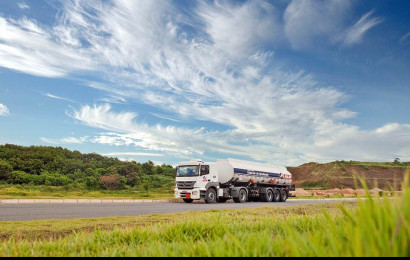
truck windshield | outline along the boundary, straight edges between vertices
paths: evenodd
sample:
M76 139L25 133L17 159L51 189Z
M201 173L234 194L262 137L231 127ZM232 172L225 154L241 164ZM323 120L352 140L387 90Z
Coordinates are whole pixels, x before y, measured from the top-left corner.
M184 177L195 176L199 176L199 166L179 166L177 172L177 177Z

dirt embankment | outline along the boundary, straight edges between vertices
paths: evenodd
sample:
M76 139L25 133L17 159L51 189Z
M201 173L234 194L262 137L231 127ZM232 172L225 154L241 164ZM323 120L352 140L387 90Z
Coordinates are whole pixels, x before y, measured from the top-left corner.
M364 188L361 183L360 179L364 180L369 189L379 188L383 190L400 190L406 173L410 173L410 166L404 166L387 165L378 166L375 162L375 165L368 163L354 165L353 163L334 162L325 164L309 163L296 167L286 167L293 175L293 182L298 188L313 189L355 189L355 190ZM336 190L335 192L341 192Z

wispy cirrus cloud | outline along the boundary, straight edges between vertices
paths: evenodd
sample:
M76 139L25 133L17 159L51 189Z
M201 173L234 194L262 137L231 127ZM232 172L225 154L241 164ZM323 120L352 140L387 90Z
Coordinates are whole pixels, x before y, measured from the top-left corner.
M0 17L0 51L0 66L14 70L37 76L54 77L62 77L67 75L76 71L88 71L95 68L95 64L84 50L75 49L70 45L56 41L56 34L53 28L45 28L38 25L36 21L27 18L23 18L18 20L12 19L7 19Z
M55 99L67 101L71 103L75 103L76 102L72 100L67 98L57 96L49 93L42 94L44 95L44 96Z
M337 159L354 160L360 159L365 160L390 160L391 154L401 154L404 159L410 158L406 152L410 147L410 125L388 124L376 129L366 131L354 126L336 124L332 121L324 119L319 124L312 124L315 128L308 134L303 131L297 132L293 126L284 129L280 127L258 132L245 132L238 129L222 131L210 131L204 128L194 129L188 129L158 125L152 126L139 122L137 116L130 117L128 112L114 112L109 105L93 106L84 106L78 111L73 111L72 117L86 125L107 131L91 138L91 142L116 146L132 146L153 151L158 151L187 157L196 155L201 156L208 152L249 157L257 160L295 165L299 163L314 160L333 160ZM120 124L121 131L112 132ZM384 147L382 150L377 147Z
M0 103L0 116L5 116L9 115L10 112L9 111L8 107L5 105Z
M399 43L402 45L409 45L410 43L410 32L407 33L400 38Z
M386 126L365 132L354 125L346 124L344 120L354 117L356 113L342 107L350 96L341 91L315 80L315 76L301 70L284 70L276 58L273 46L290 44L290 49L303 50L319 39L326 38L330 44L340 44L347 38L350 45L359 43L366 32L380 22L370 11L349 29L351 1L291 1L283 13L269 1L223 2L196 2L190 12L180 12L178 5L171 1L83 1L71 0L62 2L61 17L53 27L42 26L27 18L16 20L1 18L0 27L7 33L0 38L0 66L35 75L50 77L65 77L71 73L95 71L105 76L87 85L104 92L116 99L105 99L103 104L84 105L66 113L69 116L87 126L106 131L86 139L70 140L120 146L133 146L146 150L186 156L211 153L241 156L268 162L294 164L313 160L356 159L389 159L392 153L410 151L407 133L409 125ZM170 125L148 124L139 119L139 112L131 109L124 111L112 105L123 100L141 103L164 113L151 112L153 116L171 120ZM382 145L389 148L374 152L375 145ZM190 126L185 122L204 121L198 126ZM388 143L391 137L401 139L401 143ZM220 126L215 130L207 125L211 124ZM28 42L37 42L34 46Z
M351 0L335 0L331 1L321 0L292 0L284 12L284 27L286 35L294 49L300 50L310 48L312 44L316 44L324 38L331 42L338 42L341 34L346 26L347 17L352 5Z
M115 152L111 153L106 153L101 155L108 156L143 156L156 157L160 157L164 156L163 154L153 153L134 152L133 152Z
M346 37L343 43L348 46L360 42L364 36L364 34L372 28L384 21L382 20L384 19L377 17L372 17L374 10L371 11L363 15L352 27L347 30Z
M30 9L30 6L28 5L26 4L28 3L22 2L18 2L17 4L20 9Z
M64 144L82 144L88 141L89 136L85 136L83 137L78 138L76 137L65 137L58 139L54 139L43 137L40 138L41 141L45 143L57 145Z

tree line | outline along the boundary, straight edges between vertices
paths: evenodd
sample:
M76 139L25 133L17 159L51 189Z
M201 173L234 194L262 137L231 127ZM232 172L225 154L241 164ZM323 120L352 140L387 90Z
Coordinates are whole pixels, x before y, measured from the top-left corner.
M57 186L65 186L73 188L100 189L122 189L128 187L136 187L140 185L149 185L154 188L166 187L170 188L174 182L175 170L171 165L156 165L151 161L143 163L132 161L128 162L122 161L116 158L106 157L96 153L84 154L78 151L71 151L65 148L60 147L34 146L26 147L10 144L0 145L0 183Z

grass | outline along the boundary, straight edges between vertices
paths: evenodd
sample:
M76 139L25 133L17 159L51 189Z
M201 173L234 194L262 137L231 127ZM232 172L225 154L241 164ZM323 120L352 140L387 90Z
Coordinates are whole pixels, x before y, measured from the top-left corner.
M157 189L151 188L148 194L142 187L136 188L132 188L121 190L115 190L111 191L107 190L85 190L77 189L79 190L68 189L64 187L46 186L11 185L0 185L0 199L77 199L90 199L94 198L117 199L164 199L173 198L174 194L171 188L167 189Z
M367 199L354 204L349 203L333 205L329 204L318 206L281 207L237 210L213 210L205 212L194 212L164 215L153 215L149 217L119 218L88 220L72 220L53 222L6 222L0 224L4 239L0 247L0 256L152 256L312 256L370 256L375 257L410 256L410 189L405 187L401 198L373 197L368 192ZM43 229L52 230L56 233L51 236ZM71 227L76 233L66 232ZM98 230L91 231L94 227ZM21 227L20 231L15 229ZM149 223L144 222L149 219Z
M410 162L403 162L399 163L389 162L368 162L350 161L337 161L336 163L340 164L338 165L355 166L359 166L367 170L370 169L367 167L372 167L389 168L393 167L394 168L409 168L410 166Z

